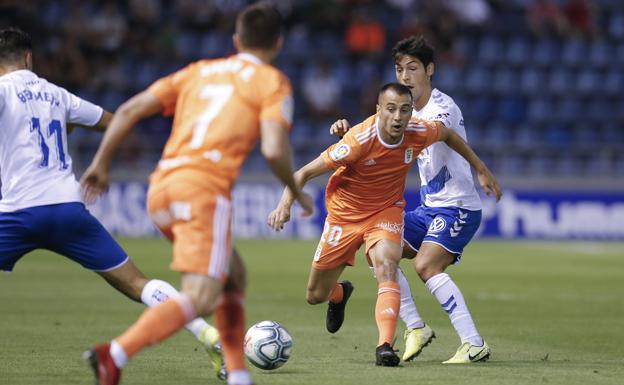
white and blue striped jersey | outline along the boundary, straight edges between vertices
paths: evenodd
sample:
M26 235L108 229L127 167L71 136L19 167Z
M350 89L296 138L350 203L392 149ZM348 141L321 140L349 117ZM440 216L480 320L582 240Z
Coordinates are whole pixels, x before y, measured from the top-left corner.
M448 207L453 206L473 210L481 210L482 206L480 198L476 190L469 163L460 155L450 148L443 142L437 142L422 151L418 157L418 165L421 182L421 204L430 207ZM466 141L466 134L463 117L461 111L452 98L437 89L433 89L429 100L425 106L419 111L414 110L413 117L431 121L438 121L442 123L448 128L453 130Z
M62 88L50 83L28 70L18 70L0 76L0 179L1 183L0 212L10 212L30 207L70 202L83 202L80 187L72 171L72 161L67 149L67 123L93 126L101 119L103 112L102 108L79 98Z

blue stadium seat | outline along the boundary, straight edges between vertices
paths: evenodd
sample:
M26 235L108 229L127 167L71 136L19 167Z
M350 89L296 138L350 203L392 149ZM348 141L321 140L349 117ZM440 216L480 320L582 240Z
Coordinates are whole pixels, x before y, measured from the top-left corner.
M614 122L610 121L604 123L601 130L602 136L602 140L605 144L618 145L624 145L624 129L618 124Z
M528 158L527 169L530 175L535 176L548 176L554 174L554 161L552 157L546 154L542 153L537 153Z
M502 60L502 54L504 48L502 39L498 36L494 35L484 35L480 40L477 55L478 62L486 64L496 64Z
M182 31L178 36L175 46L177 53L185 60L196 60L199 56L198 47L200 47L201 41L200 37L196 33L189 31Z
M537 93L544 88L545 79L545 75L543 71L539 69L534 66L526 66L520 75L519 83L516 81L516 86L525 94L531 95Z
M614 106L612 106L609 100L607 100L599 95L591 99L586 105L583 114L592 122L599 122L597 123L607 122L612 120L612 111L614 111Z
M221 55L225 52L229 51L228 49L231 43L231 36L217 31L208 34L204 34L200 41L199 46L199 50L201 57L208 58L212 58L217 57Z
M571 125L561 124L551 124L544 130L543 135L543 143L553 147L564 147L570 144L572 140L572 130Z
M496 103L494 99L486 95L482 95L480 96L476 96L469 101L467 106L462 109L465 118L478 124L482 124L490 120L494 119L496 112Z
M506 97L501 100L498 109L498 117L503 122L507 124L517 124L523 122L526 118L526 104L523 97L517 95L511 95Z
M498 121L494 121L486 126L484 131L483 136L480 142L481 143L493 146L505 146L509 144L513 135L513 129L511 125Z
M520 176L526 174L526 167L525 160L522 156L514 154L509 154L500 158L499 167L496 172L501 175Z
M585 166L585 175L598 176L604 176L612 174L613 170L613 162L611 158L610 154L604 153L596 153L591 156Z
M573 83L573 77L571 72L564 68L558 67L553 67L551 72L547 81L547 89L551 94L556 95L565 94L569 93L572 89Z
M516 129L513 134L514 141L515 145L524 148L530 149L536 144L540 142L537 128L531 125L525 124L520 124Z
M508 64L515 65L520 65L527 62L530 58L531 48L529 40L525 36L521 35L517 35L511 39L507 46L505 54L505 60Z
M457 66L441 63L435 66L436 70L433 78L434 86L440 89L441 91L454 96L456 90L461 83L462 85L461 70ZM394 66L393 68L393 76L394 74Z
M553 115L557 121L566 121L570 122L575 120L584 109L579 99L573 95L567 95L561 98L557 104L557 107L553 111Z
M590 44L589 51L589 64L596 68L602 68L607 65L611 55L614 49L615 48L603 40L599 41L594 41Z
M533 48L533 53L527 60L529 63L534 62L542 67L549 66L555 62L559 60L561 48L560 44L556 41L552 39L548 38L542 38L536 42Z
M621 8L619 11L615 12L610 15L608 24L607 29L610 36L615 39L622 41L624 38L624 13Z
M624 88L624 71L618 63L612 63L606 73L603 85L602 91L606 93L608 96L612 96L621 95L621 93Z
M563 63L569 67L575 67L586 61L587 57L587 46L581 39L577 38L572 38L564 42L562 49L561 58Z
M583 95L593 94L601 91L602 82L601 75L595 68L585 67L577 74L575 88L576 93Z
M582 169L582 163L576 155L568 152L560 152L558 156L554 163L554 175L570 177L577 176Z
M494 78L490 87L496 93L505 95L514 92L517 88L517 83L518 75L511 68L504 66L506 67L499 67L494 74Z
M530 100L528 109L527 118L530 123L541 123L552 120L553 114L553 107L550 98L541 97L537 97Z
M464 86L467 92L475 94L482 93L490 88L491 76L491 72L486 69L480 64L476 63L478 64L472 66L466 67L464 74Z

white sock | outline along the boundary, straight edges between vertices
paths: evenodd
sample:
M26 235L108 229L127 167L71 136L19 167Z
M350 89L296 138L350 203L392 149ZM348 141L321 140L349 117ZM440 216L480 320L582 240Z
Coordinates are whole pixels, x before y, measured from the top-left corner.
M141 299L143 303L149 307L153 307L163 302L169 298L177 297L181 294L170 284L164 281L156 279L151 279L144 287L141 294ZM195 318L195 319L186 324L185 328L195 335L198 340L207 328L213 328L202 318Z
M252 380L249 372L245 369L237 369L239 370L234 370L228 373L227 380L228 384L247 385L252 385Z
M407 280L404 274L400 268L398 268L397 276L401 294L400 313L400 317L406 325L408 329L422 328L425 324L418 312L412 296L411 289Z
M444 273L440 273L430 278L425 284L428 289L436 298L443 308L448 314L452 324L460 338L462 343L468 342L473 345L478 346L483 345L483 340L476 328L476 327L459 288L455 285L448 274Z
M126 353L116 340L112 340L110 346L109 352L117 368L122 369L128 363L128 358Z

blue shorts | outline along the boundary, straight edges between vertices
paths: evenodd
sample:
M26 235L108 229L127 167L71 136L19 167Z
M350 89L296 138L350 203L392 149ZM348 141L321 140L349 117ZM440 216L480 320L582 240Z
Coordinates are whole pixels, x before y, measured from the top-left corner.
M11 271L18 260L27 253L36 249L47 249L67 257L88 269L98 272L105 272L116 268L124 264L129 259L126 253L99 222L96 218L92 216L82 203L75 202L33 207L11 212L0 212L0 270Z
M429 242L437 244L441 246L448 251L456 255L455 263L459 261L464 248L470 241L479 227L481 222L481 210L474 211L452 207L437 208L433 207L420 206L414 210L405 213L404 221L405 225L404 230L404 239L409 245L413 249L417 252L423 242Z

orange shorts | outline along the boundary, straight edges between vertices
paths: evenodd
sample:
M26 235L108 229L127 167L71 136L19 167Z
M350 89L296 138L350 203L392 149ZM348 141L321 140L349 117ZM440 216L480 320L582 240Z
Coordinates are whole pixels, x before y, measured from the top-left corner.
M372 216L362 222L354 223L325 221L324 230L317 248L312 265L315 269L323 270L332 269L345 264L350 266L354 265L356 252L364 242L366 255L370 248L374 246L378 241L383 239L402 244L403 226L403 208L397 207L391 207Z
M229 272L231 252L231 234L230 230L232 209L230 201L222 196L184 181L169 178L165 181L150 186L147 199L148 211L154 223L173 244L173 259L171 267L175 271L201 274L222 280L226 278Z

